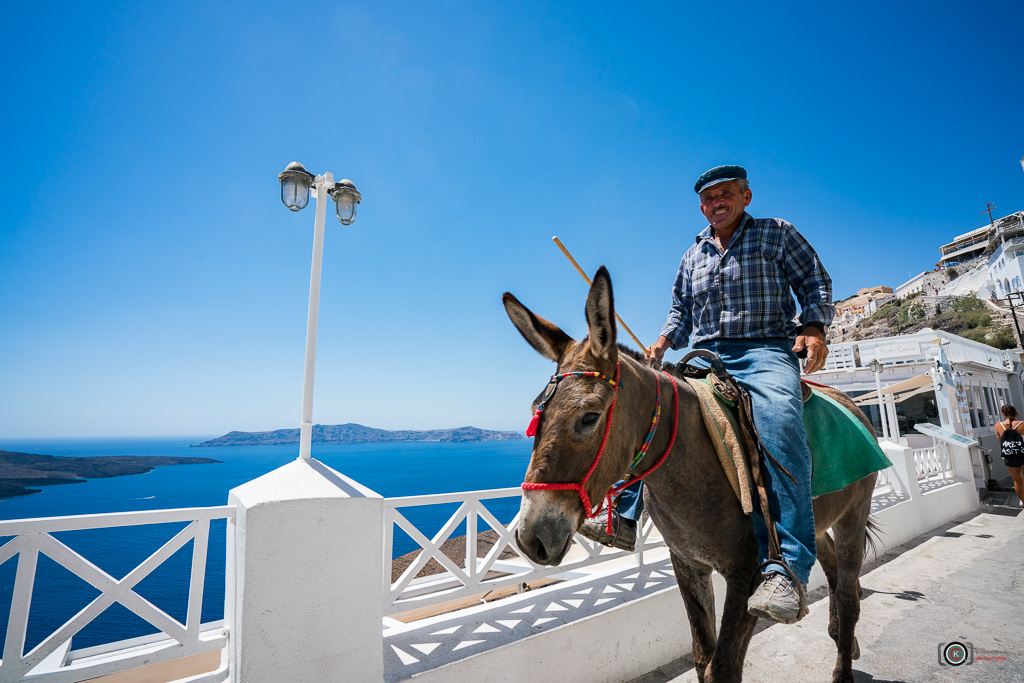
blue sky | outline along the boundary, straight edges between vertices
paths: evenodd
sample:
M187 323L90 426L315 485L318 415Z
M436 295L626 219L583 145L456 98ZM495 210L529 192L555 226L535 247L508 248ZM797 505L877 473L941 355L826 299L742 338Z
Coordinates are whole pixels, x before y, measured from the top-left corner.
M754 215L786 217L812 241L833 277L837 299L874 284L895 285L936 263L938 245L982 224L985 201L995 202L997 216L1024 209L1024 92L1024 7L1020 2L747 4L495 3L124 3L13 4L1 29L5 91L0 222L0 437L203 435L298 426L314 208L293 215L280 204L277 175L291 160L353 180L364 195L356 223L346 228L329 218L324 258L314 421L392 428L526 428L530 403L553 367L525 344L506 318L499 297L507 290L578 338L584 335L585 285L550 241L557 234L588 271L610 267L619 312L644 343L653 343L667 312L672 278L684 250L704 224L691 187L696 176L714 164L742 163L750 173Z

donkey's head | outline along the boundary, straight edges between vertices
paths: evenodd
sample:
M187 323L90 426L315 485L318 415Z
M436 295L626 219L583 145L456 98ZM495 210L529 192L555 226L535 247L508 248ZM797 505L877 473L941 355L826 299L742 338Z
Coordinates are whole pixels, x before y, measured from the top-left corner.
M533 403L534 412L543 401L530 463L525 479L528 484L583 484L588 499L597 506L609 488L622 474L625 464L611 455L610 447L587 480L583 481L594 463L606 433L607 422L615 394L614 384L617 380L618 354L611 279L603 265L595 275L585 306L589 337L578 343L552 323L534 314L509 293L503 295L505 308L513 323L529 344L542 355L556 362L558 374L579 372L596 373L605 377L567 375L551 383ZM535 563L557 565L571 546L572 537L585 518L583 498L578 490L524 490L519 524L516 533L517 544Z

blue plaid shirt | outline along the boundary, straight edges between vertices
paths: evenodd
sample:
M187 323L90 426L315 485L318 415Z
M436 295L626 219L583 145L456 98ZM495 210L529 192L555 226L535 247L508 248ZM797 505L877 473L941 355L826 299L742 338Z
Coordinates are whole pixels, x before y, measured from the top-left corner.
M693 344L718 339L746 339L791 338L807 323L831 324L834 314L831 279L810 244L791 224L780 219L754 219L746 212L724 255L718 248L710 225L701 232L683 257L673 287L671 311L661 332L671 343L673 350L686 346L693 331ZM799 318L790 288L795 293L802 309Z

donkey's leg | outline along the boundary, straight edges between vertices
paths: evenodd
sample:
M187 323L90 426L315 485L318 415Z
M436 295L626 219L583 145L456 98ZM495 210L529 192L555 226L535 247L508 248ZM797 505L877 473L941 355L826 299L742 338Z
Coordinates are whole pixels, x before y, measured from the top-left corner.
M827 580L829 595L829 612L828 633L833 640L838 643L838 602L836 593L838 582L838 566L834 542L827 532L817 537L817 558L823 569Z
M691 630L693 655L698 679L701 683L705 682L705 672L716 648L715 621L715 609L710 567L688 564L673 552L671 559L678 586L683 599Z
M827 579L829 591L829 617L828 632L830 636L838 645L839 639L839 626L838 599L837 595L839 570L834 541L828 533L817 538L818 550L818 559L821 564ZM851 657L854 661L860 657L859 644L854 636L853 649ZM857 592L859 598L860 592L858 579Z
M706 680L720 683L741 681L745 655L758 619L747 612L747 601L750 596L754 571L752 567L746 572L740 571L732 572L726 579L727 589L718 644L711 662Z
M870 490L866 490L866 497L854 503L833 526L835 537L835 553L837 561L837 578L835 596L837 622L837 633L834 637L837 645L837 658L833 676L833 683L853 683L852 660L859 657L859 648L855 635L855 629L860 613L860 594L859 575L864 559L867 517L870 511ZM864 485L863 479L852 486ZM873 478L867 486L873 486ZM830 622L830 636L832 630Z

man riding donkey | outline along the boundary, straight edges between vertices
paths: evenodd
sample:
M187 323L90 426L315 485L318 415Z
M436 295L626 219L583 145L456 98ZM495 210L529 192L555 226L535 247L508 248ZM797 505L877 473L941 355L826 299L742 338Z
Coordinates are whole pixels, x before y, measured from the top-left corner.
M823 336L834 315L831 279L808 241L783 219L753 219L745 210L752 198L744 167L719 165L700 176L694 187L700 199L700 208L709 223L683 257L673 286L671 310L657 343L648 348L651 360L660 362L666 350L685 347L693 332L693 349L706 349L718 355L731 377L750 395L753 418L763 446L772 457L762 459L767 470L769 511L775 523L781 555L790 572L781 563L769 561L769 533L761 510L755 504L753 522L764 579L748 600L748 613L783 623L796 623L806 612L805 586L816 558L815 531L811 494L811 456L803 422L798 354L806 353L805 373L820 371L829 352ZM606 544L631 550L635 542L636 525L643 507L639 482L621 494L613 534L607 534L604 520L587 520L580 533ZM795 293L802 309L798 318L791 291ZM793 475L791 479L779 470L776 463Z

